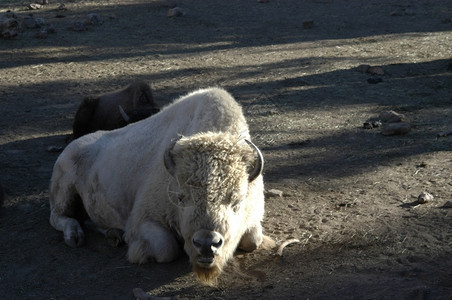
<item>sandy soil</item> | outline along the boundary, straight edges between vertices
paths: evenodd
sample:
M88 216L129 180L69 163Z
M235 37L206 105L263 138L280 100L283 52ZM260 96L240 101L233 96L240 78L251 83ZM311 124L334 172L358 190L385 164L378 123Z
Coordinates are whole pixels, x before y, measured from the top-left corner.
M0 181L6 194L0 219L0 299L132 299L132 289L139 287L153 295L194 299L323 299L450 299L452 292L452 209L444 205L452 199L452 136L438 137L438 133L452 129L452 2L443 0L380 1L336 0L313 1L269 0L266 4L252 0L216 1L149 1L129 0L93 1L52 1L38 10L27 10L21 0L7 0L0 3L0 12L12 11L22 18L31 13L57 29L44 40L34 37L40 29L24 29L16 38L0 41ZM256 144L262 149L266 159L265 178L267 190L279 189L283 196L267 195L264 230L279 243L289 238L297 238L302 242L284 248L283 257L275 256L273 251L261 250L248 254L238 253L214 288L198 285L185 256L170 264L131 265L125 258L126 247L116 248L95 232L88 232L86 246L74 250L66 246L61 235L49 225L48 183L58 153L46 151L51 146L63 146L79 102L83 96L107 92L126 86L136 78L151 83L160 104L192 90L209 86L220 86L229 90L244 107ZM382 136L379 128L363 129L363 123L385 110L393 110L406 116L412 127L408 135ZM97 13L104 21L99 25L88 25L86 31L71 31L71 24L91 13ZM381 67L386 74L377 76L355 70L361 64ZM417 196L426 190L435 198L426 204L417 204ZM168 18L168 10L176 5L186 12L184 16ZM381 82L372 85L367 79L382 78ZM62 2L67 10L57 10Z

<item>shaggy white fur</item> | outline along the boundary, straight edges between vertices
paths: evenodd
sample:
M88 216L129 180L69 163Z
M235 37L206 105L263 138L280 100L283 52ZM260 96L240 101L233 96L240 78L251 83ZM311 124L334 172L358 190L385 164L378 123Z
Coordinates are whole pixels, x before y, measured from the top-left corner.
M128 257L130 261L140 263L150 260L165 262L175 259L179 254L177 241L183 241L184 248L188 255L200 280L207 284L213 283L238 246L242 246L246 251L259 247L263 239L261 223L264 212L263 180L261 174L250 183L248 177L249 170L256 164L256 153L244 139L250 139L248 127L240 106L224 89L210 88L191 93L178 99L154 116L114 131L99 131L82 137L72 142L59 157L54 167L50 188L51 217L50 222L56 229L64 232L65 242L72 246L80 246L83 242L83 231L75 218L79 200L93 222L102 229L115 228L124 230L126 241L129 245ZM205 264L206 260L192 242L194 233L199 230L208 230L223 238L210 265ZM173 175L165 168L163 156L169 150L174 163ZM178 205L171 199L175 194L178 199Z

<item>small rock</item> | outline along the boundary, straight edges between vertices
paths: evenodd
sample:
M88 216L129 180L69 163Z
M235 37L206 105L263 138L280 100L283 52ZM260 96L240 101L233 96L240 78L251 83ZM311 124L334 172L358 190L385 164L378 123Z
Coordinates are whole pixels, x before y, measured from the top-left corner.
M418 197L418 203L423 204L433 200L434 198L432 194L431 196L431 194L427 192L425 192L421 193Z
M367 69L367 73L374 75L376 75L381 76L385 74L384 70L380 67L376 66L374 67L370 67Z
M41 3L39 4L45 5L49 4L49 0L41 0Z
M378 78L380 77L376 78L371 78L367 79L367 82L370 84L375 84L379 83L383 81L382 78Z
M167 15L169 17L178 17L183 16L185 15L185 11L178 7L174 7L176 8L169 9Z
M267 191L267 195L271 197L283 197L283 192L280 190L275 189L271 189Z
M5 13L5 15L0 15L0 37L7 38L12 38L16 36L17 36L19 29L20 31L20 26L15 14L11 14Z
M23 26L29 29L36 28L40 27L39 26L36 20L36 19L31 16L26 16L23 20Z
M392 123L401 122L406 120L405 116L394 111L390 110L391 111L383 111L379 114L379 118L384 122L387 123Z
M380 120L377 120L373 118L374 119L370 119L363 123L363 127L364 129L368 129L377 128L381 126L382 124Z
M382 126L382 125L381 121L377 120L378 121L372 121L371 124L373 128L378 128Z
M87 15L85 22L88 25L100 25L102 24L102 20L98 14L94 13L91 13Z
M5 11L4 17L9 18L18 19L18 17L14 12L8 11L6 13Z
M358 65L360 66L356 67L356 71L363 73L367 73L370 67L371 69L371 66L370 65L362 64L363 65Z
M411 126L410 123L406 122L399 122L397 123L388 123L383 125L381 129L381 134L386 136L397 135L402 135L407 133L411 130Z
M67 9L64 3L60 3L62 4L59 4L58 8L55 9L58 11L66 11Z
M314 21L310 20L308 21L303 21L302 23L302 27L305 29L311 29L313 27Z
M28 5L27 8L31 10L37 10L42 8L42 5L40 4L34 3L32 3Z

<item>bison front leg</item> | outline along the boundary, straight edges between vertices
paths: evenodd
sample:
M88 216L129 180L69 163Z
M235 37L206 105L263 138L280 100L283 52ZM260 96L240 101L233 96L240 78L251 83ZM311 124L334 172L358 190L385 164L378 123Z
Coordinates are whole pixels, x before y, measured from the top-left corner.
M258 248L262 243L263 239L262 228L260 224L259 222L259 224L255 226L248 229L242 237L241 239L238 247L242 250L249 252L250 252Z
M84 233L78 221L75 219L61 215L57 213L52 209L50 219L50 224L56 229L64 233L64 239L67 244L72 247L79 247L84 244Z
M159 263L164 263L174 261L179 255L181 250L175 236L170 230L156 222L151 221L147 221L139 225L138 233L133 236L127 236L126 239L129 245L128 254L128 260L133 263L144 263L150 261L155 261Z

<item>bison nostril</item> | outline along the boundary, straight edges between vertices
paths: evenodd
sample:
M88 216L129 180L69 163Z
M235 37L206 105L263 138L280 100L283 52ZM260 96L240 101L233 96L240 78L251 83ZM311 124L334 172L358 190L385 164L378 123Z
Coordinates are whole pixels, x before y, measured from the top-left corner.
M224 242L222 235L218 233L213 231L203 230L198 230L194 235L192 241L193 246L198 252L200 254L204 256L210 256L215 254L222 246Z
M212 247L217 249L221 247L223 243L223 240L221 239L217 242L213 242L211 246L212 246Z

